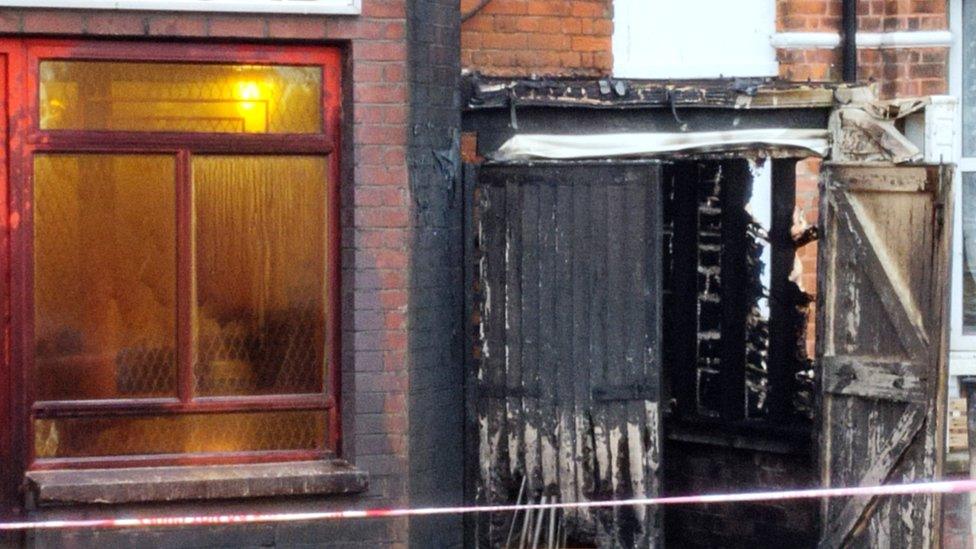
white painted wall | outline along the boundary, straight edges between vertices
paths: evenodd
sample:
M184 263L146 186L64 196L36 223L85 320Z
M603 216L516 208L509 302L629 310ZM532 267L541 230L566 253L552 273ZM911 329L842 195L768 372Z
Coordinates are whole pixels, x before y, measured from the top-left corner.
M110 9L176 11L221 12L325 14L357 14L361 11L360 0L0 0L0 7L33 7Z
M614 75L623 78L712 78L722 76L772 76L777 74L778 68L771 38L775 31L775 0L614 0L614 32L613 39Z

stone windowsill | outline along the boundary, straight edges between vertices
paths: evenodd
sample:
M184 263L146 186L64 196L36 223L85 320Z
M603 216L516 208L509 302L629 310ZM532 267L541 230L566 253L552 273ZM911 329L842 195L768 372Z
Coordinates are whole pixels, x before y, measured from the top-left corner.
M341 460L332 460L260 464L151 467L119 469L37 471L27 472L27 483L34 505L41 506L99 503L108 504L163 502L209 499L230 499L260 497L313 495L344 495L360 493L368 490L368 474Z

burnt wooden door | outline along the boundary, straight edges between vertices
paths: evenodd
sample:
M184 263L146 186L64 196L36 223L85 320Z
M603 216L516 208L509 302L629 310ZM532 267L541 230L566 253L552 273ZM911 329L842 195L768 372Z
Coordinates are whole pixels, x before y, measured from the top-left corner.
M661 445L659 410L661 267L661 227L660 164L652 162L612 163L547 163L482 166L476 174L469 169L467 178L469 355L468 404L469 419L468 472L474 499L481 504L514 503L522 491L524 501L586 501L658 495ZM661 529L659 513L654 508L628 507L611 510L566 512L557 518L570 543L596 543L601 546L647 547L657 545ZM512 528L510 513L479 517L475 529L479 546L503 546Z
M835 487L909 482L936 479L941 475L944 432L947 349L947 305L949 277L951 175L946 167L826 164L821 175L821 226L823 230L819 261L818 318L818 356L822 402L820 470L824 485ZM939 499L931 494L878 498L836 498L824 502L821 547L920 547L939 546Z

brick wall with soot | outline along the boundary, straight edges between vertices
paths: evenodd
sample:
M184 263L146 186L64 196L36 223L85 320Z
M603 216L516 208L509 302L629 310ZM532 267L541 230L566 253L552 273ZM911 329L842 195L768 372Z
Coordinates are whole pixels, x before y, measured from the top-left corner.
M451 336L459 286L453 255L461 246L451 209L438 196L447 196L451 189L432 151L447 149L460 113L453 97L458 69L457 5L449 0L367 0L359 16L255 15L0 8L0 33L12 36L45 36L75 39L189 41L210 43L277 42L341 46L345 56L342 164L342 385L343 455L370 474L370 491L362 497L317 499L313 504L320 507L380 507L409 505L414 496L425 502L441 492L460 491L440 476L426 481L411 476L436 475L455 466L450 460L421 466L410 456L409 434L442 427L430 418L461 407L445 395L455 388L434 382L437 370L458 368ZM152 531L70 532L49 534L31 539L36 546L154 545L317 546L327 539L331 546L403 546L415 539L406 520L391 520L173 529ZM301 502L248 501L249 510L272 511L300 506ZM240 507L234 502L208 502L169 509L181 512ZM411 403L444 396L444 402L419 411L411 410ZM418 300L412 293L422 294L427 310L411 310ZM432 261L437 264L417 274L411 270ZM443 219L430 213L443 210ZM413 62L422 70L410 70Z
M815 547L819 527L819 502L814 500L764 503L670 506L665 509L665 538L668 546L693 548L720 547L766 547L770 546ZM665 490L668 495L711 493L729 493L816 485L810 458L804 455L784 454L670 440L665 443Z
M458 0L413 0L408 21L410 105L411 109L408 157L412 219L411 261L409 271L409 393L410 427L408 432L410 500L413 507L457 505L463 504L463 421L464 407L463 332L463 203L460 168L460 138L459 59L460 37ZM414 547L460 547L462 543L462 516L412 518L409 540Z

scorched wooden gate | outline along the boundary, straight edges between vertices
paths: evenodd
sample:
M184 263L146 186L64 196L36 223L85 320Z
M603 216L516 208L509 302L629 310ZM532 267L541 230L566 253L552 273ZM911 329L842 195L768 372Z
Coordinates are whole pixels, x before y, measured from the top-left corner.
M524 482L523 498L533 501L577 501L652 496L659 493L660 443L659 411L661 255L660 164L652 162L626 163L548 163L531 166L486 166L468 180L470 244L468 248L470 323L475 331L469 385L470 434L479 459L470 472L479 504L514 502ZM625 507L612 511L570 512L565 523L574 539L596 539L601 545L652 546L660 533L659 515L654 509ZM510 530L509 515L481 517L477 528L479 546L502 546Z
M660 398L661 363L662 165L656 162L614 162L489 165L466 168L467 224L466 271L469 347L467 471L470 501L483 504L550 501L575 501L653 496L661 491L662 436ZM819 466L823 486L849 486L929 480L941 477L945 407L951 172L942 166L828 163L822 173L818 302ZM939 500L935 495L835 499L823 503L821 547L939 546ZM661 544L661 513L657 509L624 507L613 510L569 513L563 518L571 537L605 546L643 547ZM511 515L480 515L471 531L478 546L503 546L512 532Z
M818 348L822 392L820 458L821 481L827 486L851 486L909 482L941 477L945 427L947 323L951 213L951 171L941 166L888 166L872 164L827 164L821 175L821 225L824 235L819 257ZM824 502L821 547L924 547L939 546L939 497L917 495L882 498L837 499Z

